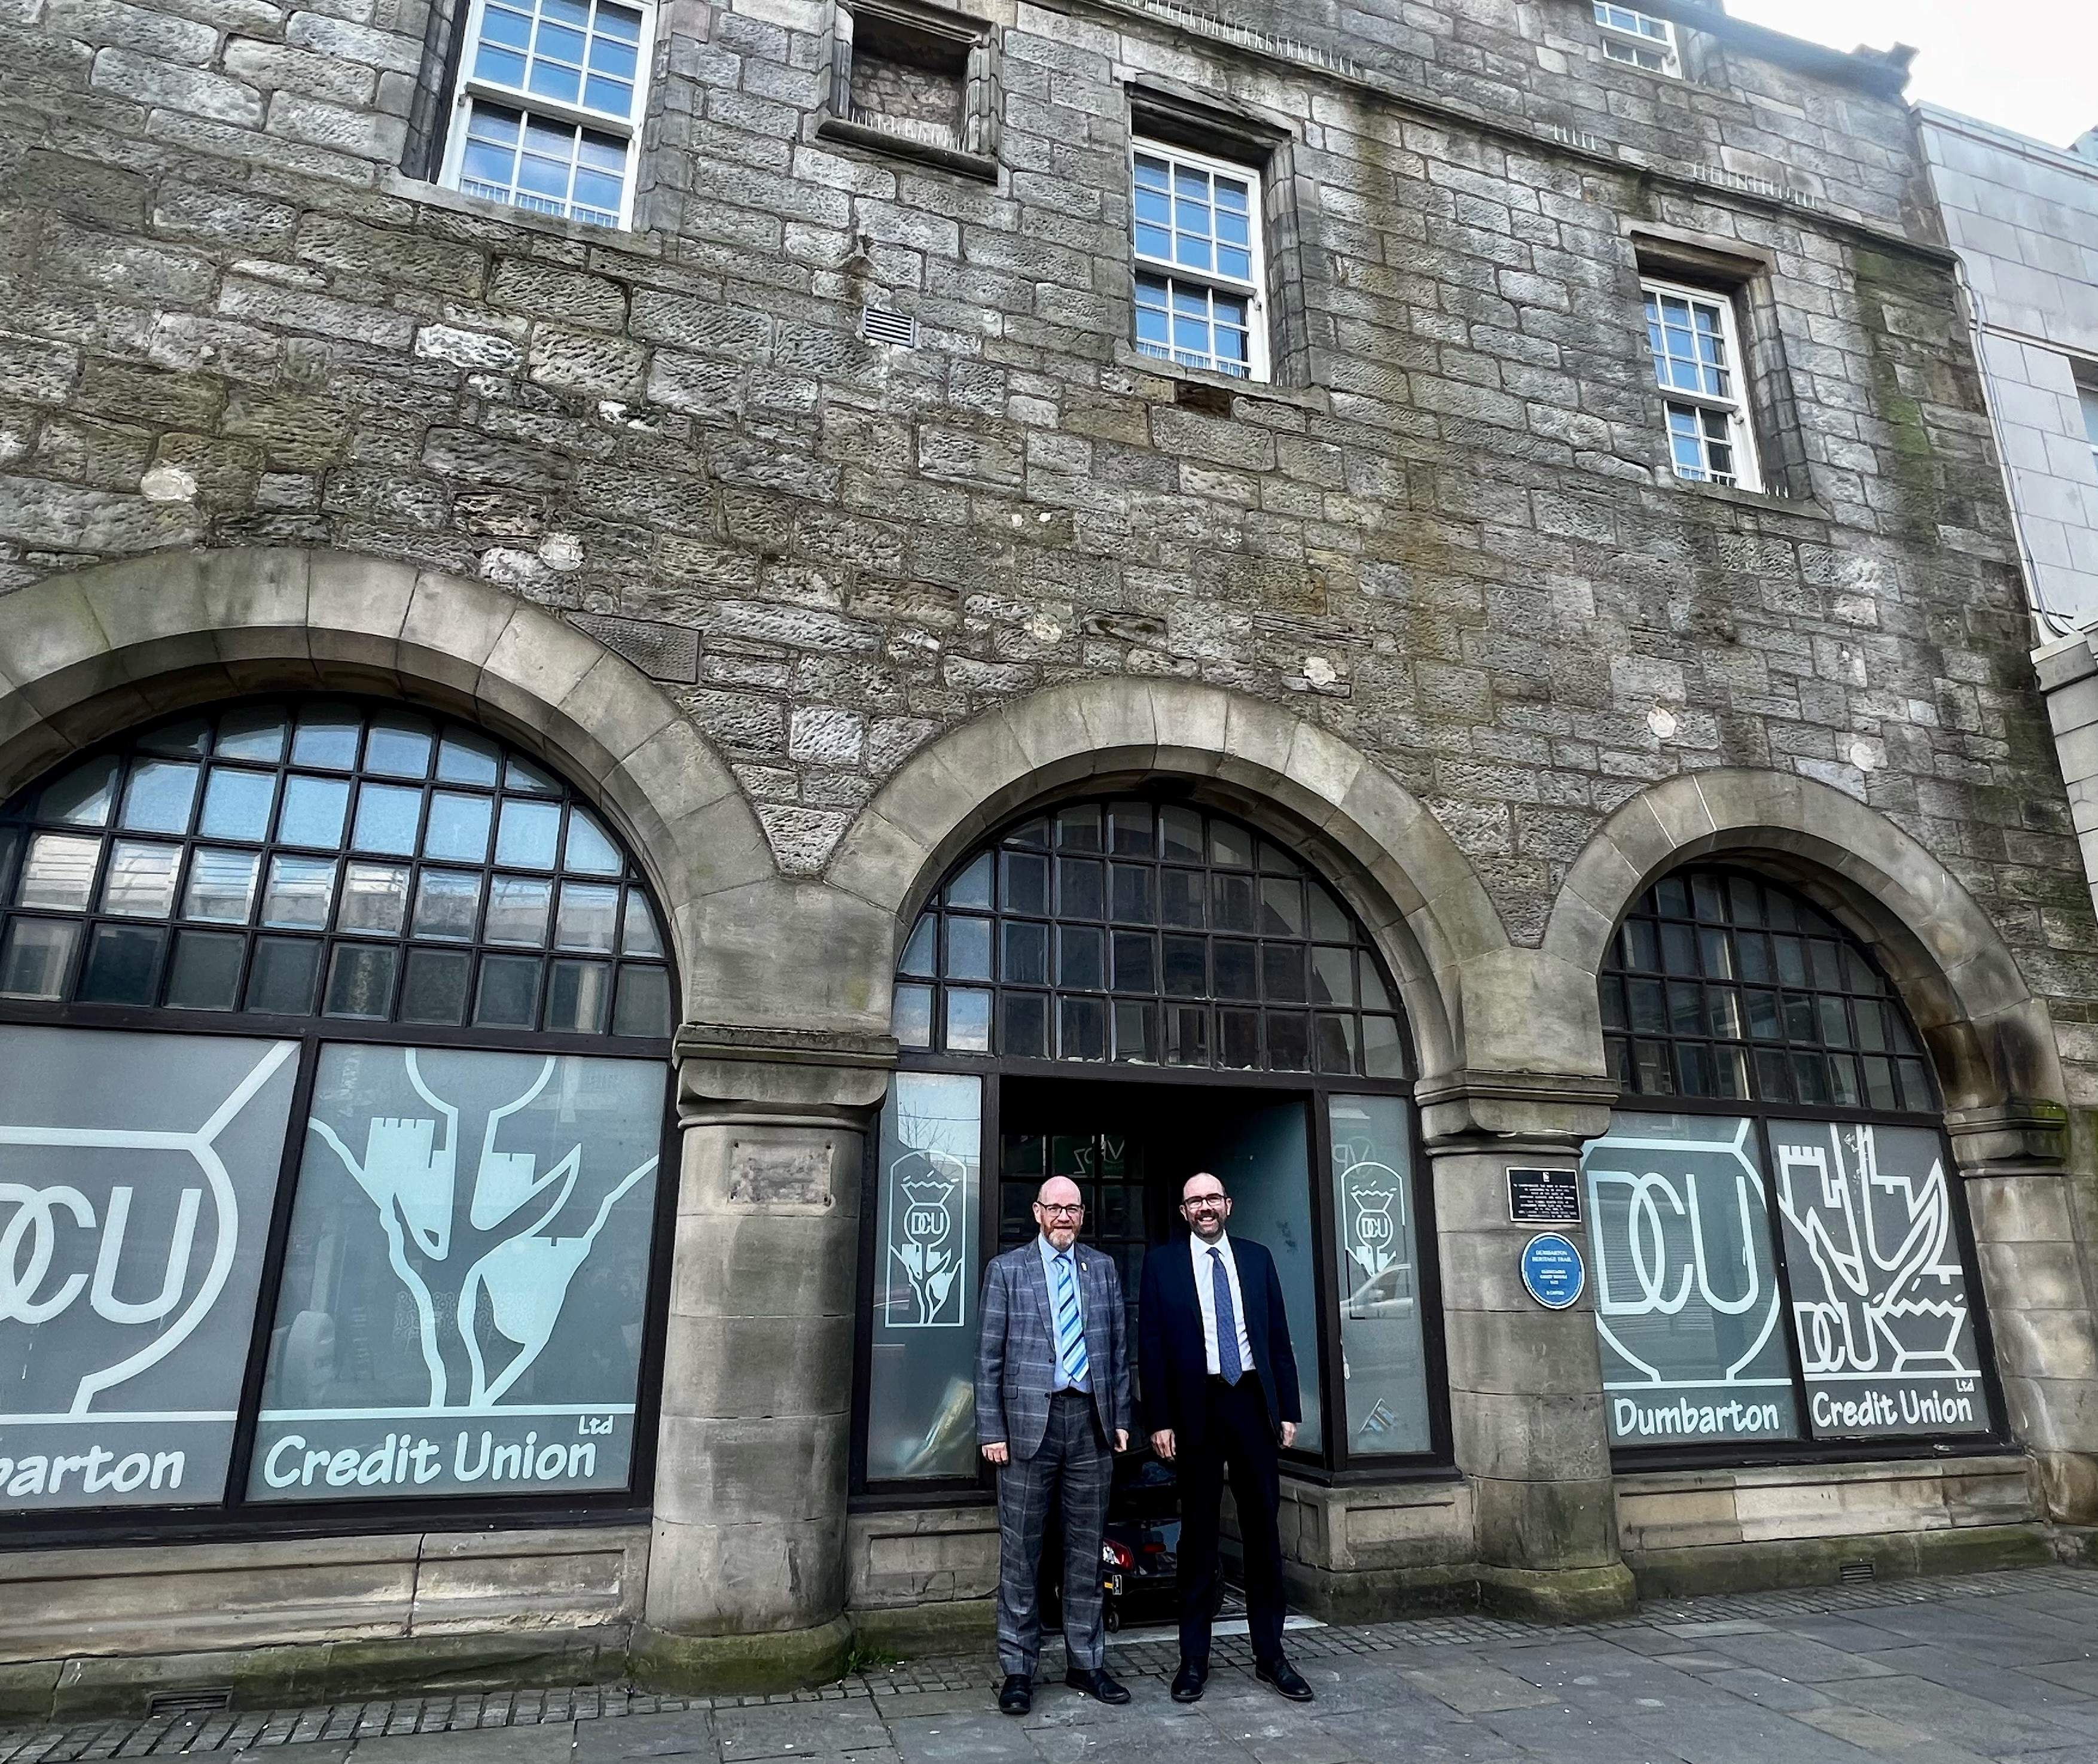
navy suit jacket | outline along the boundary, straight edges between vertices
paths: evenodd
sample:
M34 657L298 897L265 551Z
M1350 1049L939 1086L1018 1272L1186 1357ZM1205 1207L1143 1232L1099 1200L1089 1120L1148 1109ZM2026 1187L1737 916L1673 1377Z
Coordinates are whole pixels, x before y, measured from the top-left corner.
M1201 1313L1187 1236L1180 1234L1148 1253L1143 1264L1139 1311L1139 1371L1143 1422L1147 1434L1168 1428L1191 1438L1199 1432L1207 1371ZM1271 1252L1257 1242L1233 1235L1229 1239L1244 1303L1245 1330L1271 1420L1295 1422L1302 1420L1298 1377L1279 1278Z

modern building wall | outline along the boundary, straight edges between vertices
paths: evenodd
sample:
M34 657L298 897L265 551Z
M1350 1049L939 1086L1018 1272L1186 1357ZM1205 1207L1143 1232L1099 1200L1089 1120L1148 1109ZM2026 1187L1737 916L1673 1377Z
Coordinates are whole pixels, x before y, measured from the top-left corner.
M2098 618L2098 463L2078 395L2078 371L2098 391L2098 162L1927 104L1917 108L1918 132L1950 243L1960 255L2028 572L2041 608L2065 628Z
M258 690L353 686L476 716L585 786L634 849L672 922L687 1018L677 1047L683 1171L646 1591L590 1591L648 1670L721 1683L821 1671L871 1615L946 1603L955 1632L982 1621L988 1537L977 1512L853 1509L848 1493L864 1137L897 1058L889 1000L901 938L947 865L1022 805L1089 779L1171 779L1294 843L1369 927L1405 998L1440 1235L1453 1460L1429 1485L1292 1485L1293 1583L1330 1610L1380 1610L1426 1588L1477 1588L1533 1612L1612 1610L1755 1536L1762 1578L1820 1573L1832 1537L1913 1566L1927 1534L2011 1555L2098 1511L2098 1341L2084 1265L2098 941L2030 652L2025 597L1955 278L1892 66L1811 49L1682 3L1683 80L1606 60L1587 5L1238 8L1215 17L1145 0L963 6L999 39L994 176L818 136L836 21L805 0L679 0L663 9L634 230L619 233L442 191L401 172L431 22L419 0L313 9L51 0L8 29L5 446L0 471L0 800L76 750L160 710ZM2010 1437L1965 1483L1849 1467L1770 1477L1613 1472L1591 1310L1543 1314L1520 1291L1500 1172L1511 1156L1565 1164L1610 1117L1596 980L1617 919L1670 866L1714 854L1789 879L1873 950L1929 1043L1977 1244ZM1132 348L1129 149L1133 111L1265 157L1275 384L1175 369ZM1738 281L1766 490L1674 477L1641 312L1643 261ZM917 317L915 348L862 340L867 306ZM273 1543L258 1602L308 1570Z

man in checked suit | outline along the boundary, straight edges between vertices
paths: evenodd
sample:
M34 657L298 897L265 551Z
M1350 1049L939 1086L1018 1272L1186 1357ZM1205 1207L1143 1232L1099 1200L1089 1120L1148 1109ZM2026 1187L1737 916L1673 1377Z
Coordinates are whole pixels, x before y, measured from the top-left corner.
M1151 1250L1143 1266L1139 1311L1142 1395L1145 1424L1157 1458L1175 1465L1183 1522L1178 1554L1181 1662L1170 1692L1178 1703L1200 1700L1209 1671L1212 1617L1217 1598L1221 1496L1227 1475L1234 1494L1244 1563L1249 1630L1257 1677L1292 1700L1310 1701L1311 1687L1283 1655L1284 1607L1279 1527L1279 1448L1292 1446L1301 1417L1298 1376L1274 1257L1262 1244L1227 1235L1231 1203L1218 1177L1205 1172L1191 1176L1182 1187L1181 1209L1190 1237Z
M1037 1589L1046 1520L1052 1501L1060 1504L1065 1549L1062 1599L1069 1686L1108 1704L1127 1703L1130 1693L1105 1671L1100 1551L1115 1452L1126 1450L1131 1406L1122 1287L1113 1258L1076 1243L1084 1211L1078 1186L1064 1178L1043 1183L1033 1208L1038 1236L993 1260L985 1275L975 1382L977 1427L983 1458L997 1468L1001 1560L997 1630L1003 1681L999 1706L1008 1715L1028 1713L1042 1635Z

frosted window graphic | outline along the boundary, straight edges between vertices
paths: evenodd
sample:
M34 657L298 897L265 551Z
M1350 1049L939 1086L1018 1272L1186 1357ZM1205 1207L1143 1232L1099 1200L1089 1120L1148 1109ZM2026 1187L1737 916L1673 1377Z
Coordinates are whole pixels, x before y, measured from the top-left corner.
M976 1460L972 1390L981 1145L981 1082L973 1077L906 1073L894 1077L883 1117L880 1154L880 1265L874 1299L867 1474L874 1480L969 1476Z
M1797 1413L1780 1323L1783 1306L1753 1122L1745 1118L1621 1114L1583 1155L1597 1319L1613 1442L1622 1445L1797 1437Z
M1422 1298L1411 1175L1409 1126L1405 1102L1391 1097L1336 1096L1330 1100L1335 1221L1339 1236L1340 1305L1349 1448L1354 1455L1424 1451L1432 1448L1423 1344ZM1311 1358L1310 1343L1298 1345L1300 1363Z
M248 1491L254 1499L314 1499L625 1487L630 1475L666 1078L659 1064L577 1056L336 1045L322 1050Z
M208 1504L222 1499L292 1092L296 1042L0 1026L0 1486L7 1510Z
M1939 1135L1926 1129L1772 1121L1768 1128L1811 1427L1817 1437L1990 1431L1990 1418L1980 1384L1978 1353Z

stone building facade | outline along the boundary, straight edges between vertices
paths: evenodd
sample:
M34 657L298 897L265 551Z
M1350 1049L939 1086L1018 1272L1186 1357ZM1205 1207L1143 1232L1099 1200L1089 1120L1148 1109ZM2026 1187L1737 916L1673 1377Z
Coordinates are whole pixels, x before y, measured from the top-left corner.
M57 1393L1 1416L4 1694L39 1709L181 1683L320 1692L380 1678L644 1672L717 1684L819 1675L858 1634L912 1648L981 1631L995 1575L996 1525L945 1404L1007 1191L1067 1155L1113 1208L1131 1268L1195 1134L1290 1250L1321 1442L1291 1460L1285 1520L1296 1596L1340 1614L1477 1595L1531 1613L1614 1612L1648 1591L2040 1556L2098 1514L2098 1353L2088 1268L2098 953L1969 337L1896 64L1813 49L1684 1L1195 9L1161 0L696 0L449 11L422 0L18 0L7 10L0 465L0 998L15 1191L0 1367ZM58 1179L50 1151L202 1144L203 1126L138 1126L150 1077L249 1047L256 1226L175 1180L152 1224L119 1165ZM1562 1310L1531 1296L1507 1171L1574 1169L1588 1285ZM174 1323L151 1412L80 1306L112 1330ZM621 1162L656 1092L666 1090L662 1161ZM172 1424L218 1484L175 1497Z

